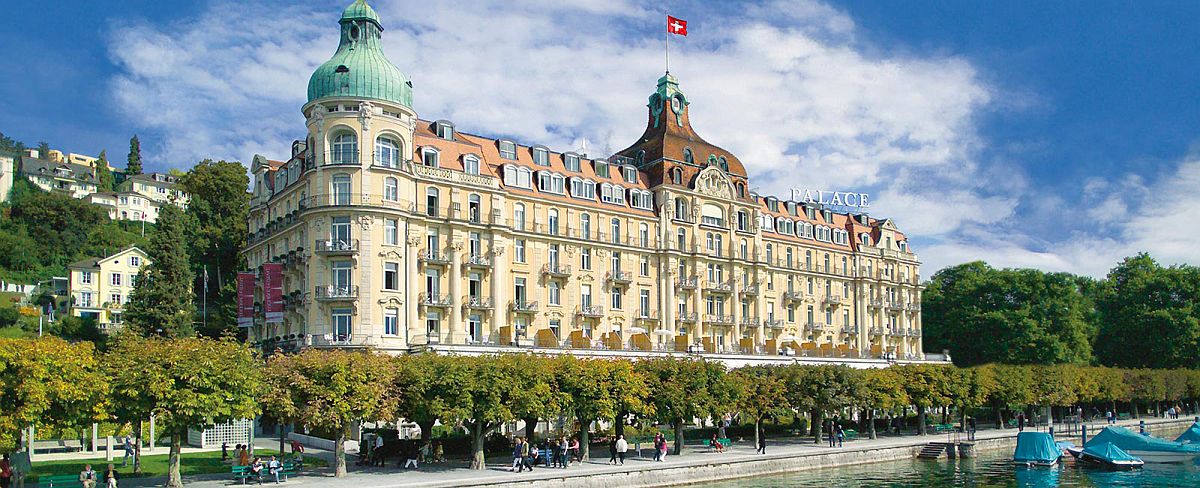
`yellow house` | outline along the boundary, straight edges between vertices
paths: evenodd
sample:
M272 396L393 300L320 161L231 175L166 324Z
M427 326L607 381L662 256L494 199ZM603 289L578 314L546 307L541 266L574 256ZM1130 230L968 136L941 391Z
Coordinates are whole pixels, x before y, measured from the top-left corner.
M146 253L134 245L115 254L101 258L91 258L72 263L69 267L69 293L71 297L71 314L78 317L93 318L100 329L105 330L122 323L123 308L133 290L136 278L142 267L149 263Z

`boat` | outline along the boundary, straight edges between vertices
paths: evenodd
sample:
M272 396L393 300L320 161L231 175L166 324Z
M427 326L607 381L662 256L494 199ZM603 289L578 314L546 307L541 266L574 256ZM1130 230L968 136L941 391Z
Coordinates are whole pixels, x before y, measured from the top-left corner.
M1175 439L1176 442L1185 443L1200 443L1200 422L1195 422Z
M1129 454L1110 442L1103 442L1099 443L1090 443L1086 448L1072 447L1066 449L1074 458L1081 462L1110 469L1133 469L1140 468L1145 464L1143 460Z
M1148 463L1181 463L1190 462L1200 456L1200 443L1188 444L1170 441L1136 433L1123 427L1113 426L1107 426L1086 443L1085 447L1106 443L1110 443L1131 455L1141 459Z
M1019 465L1032 466L1053 466L1057 464L1062 455L1062 451L1058 447L1050 434L1043 432L1020 432L1017 437L1017 443L1014 455L1014 463Z

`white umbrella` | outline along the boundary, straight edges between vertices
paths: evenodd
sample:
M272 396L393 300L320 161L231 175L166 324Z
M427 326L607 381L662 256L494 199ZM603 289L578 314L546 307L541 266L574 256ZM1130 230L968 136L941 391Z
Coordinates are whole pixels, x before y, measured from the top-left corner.
M639 334L644 333L647 331L643 328L639 327L632 327L627 330L632 334Z
M674 332L664 329L658 329L652 332L657 335L670 336L674 335Z
M799 339L795 336L788 334L790 335L784 335L777 338L778 340L786 342L793 341Z

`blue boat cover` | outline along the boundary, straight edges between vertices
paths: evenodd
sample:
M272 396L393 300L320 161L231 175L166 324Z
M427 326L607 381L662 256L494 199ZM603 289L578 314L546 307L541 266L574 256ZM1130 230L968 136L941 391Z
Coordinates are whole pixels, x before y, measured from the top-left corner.
M1186 443L1200 443L1200 422L1194 423L1174 440L1177 442Z
M1022 432L1018 434L1016 448L1014 454L1014 461L1022 463L1050 463L1060 458L1062 454L1056 445L1051 435L1043 432Z
M1127 452L1136 451L1153 451L1191 453L1200 453L1200 444L1184 444L1139 434L1122 427L1110 426L1103 429L1087 442L1086 447L1106 443L1110 443Z
M1141 461L1140 459L1129 454L1110 442L1104 442L1100 443L1089 443L1083 452L1103 460L1111 462L1118 461Z

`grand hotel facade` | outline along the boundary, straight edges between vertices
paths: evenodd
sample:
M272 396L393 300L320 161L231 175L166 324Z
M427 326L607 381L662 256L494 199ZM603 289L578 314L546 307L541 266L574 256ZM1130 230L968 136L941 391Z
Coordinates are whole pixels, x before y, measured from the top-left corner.
M368 347L396 353L430 350L464 353L518 350L598 356L701 354L741 363L811 360L855 363L922 360L919 262L894 222L751 193L746 169L735 155L702 139L691 126L688 98L673 75L665 74L649 97L645 133L629 147L603 159L464 132L453 121L420 119L412 107L412 85L381 51L382 25L373 9L360 0L342 12L338 51L312 75L304 107L308 136L295 142L286 162L254 156L252 198L245 255L251 270L270 262L283 264L284 317L282 323L254 322L248 336L267 351L315 347Z

